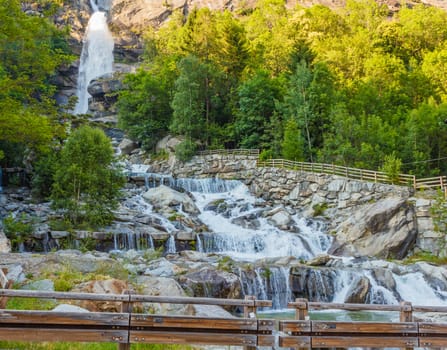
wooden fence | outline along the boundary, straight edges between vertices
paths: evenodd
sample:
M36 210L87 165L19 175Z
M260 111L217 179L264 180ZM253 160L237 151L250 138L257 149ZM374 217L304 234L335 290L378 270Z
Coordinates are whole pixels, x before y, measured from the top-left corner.
M166 297L126 294L120 295L30 291L0 289L0 299L15 297L68 300L82 300L97 301L121 304L121 312L116 313L104 312L66 312L0 309L0 340L34 342L54 341L73 342L108 342L117 343L119 350L130 349L130 344L141 343L214 345L234 345L243 346L247 349L258 346L273 346L275 339L273 332L275 324L273 320L256 319L256 307L271 307L272 301L258 300L248 296L245 300L183 297ZM161 303L235 306L244 308L244 318L231 317L227 318L211 317L177 316L155 315L133 312L133 305L141 303Z
M272 306L271 301L257 300L253 297L247 297L243 300L227 299L149 296L128 294L117 295L103 294L24 291L0 289L0 298L13 297L41 298L45 299L105 301L121 304L121 312L65 312L0 309L0 340L45 342L52 341L95 342L115 342L120 350L130 349L131 344L142 343L211 345L236 345L243 346L247 349L254 349L258 346L273 346L277 344L282 347L297 349L344 347L397 347L410 349L416 347L447 347L447 324L432 322L413 322L413 312L437 312L447 313L447 306L416 306L404 301L399 305L377 305L311 302L304 299L297 299L288 306L295 309L295 320L256 319L256 307ZM143 302L232 306L244 307L244 318L233 317L223 318L213 317L177 316L156 315L133 312L133 305ZM309 320L309 310L326 310L335 309L354 311L372 310L382 312L399 312L399 322L371 322L355 321L349 322Z
M267 167L280 168L304 172L308 172L342 176L351 179L380 183L390 184L413 187L415 190L422 189L445 189L447 182L447 176L442 176L417 179L416 176L407 174L399 174L394 177L390 177L387 173L383 172L370 170L347 167L330 164L319 163L299 162L282 159L271 159L263 161L258 160L257 165L259 167Z
M237 155L252 156L259 157L260 152L259 149L216 149L214 150L206 150L197 152L197 155L203 156L210 155Z

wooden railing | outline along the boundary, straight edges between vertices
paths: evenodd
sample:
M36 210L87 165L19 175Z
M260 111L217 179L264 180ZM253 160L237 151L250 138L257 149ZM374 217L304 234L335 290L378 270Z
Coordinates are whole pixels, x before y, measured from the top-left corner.
M237 155L252 156L259 157L260 152L259 149L216 149L214 150L208 150L200 151L196 154L201 156L210 155Z
M342 176L350 179L380 183L390 184L413 187L415 190L420 189L444 189L447 184L447 176L442 176L417 179L416 176L408 174L400 174L393 178L384 172L362 169L340 166L332 164L301 162L292 161L283 159L270 159L264 161L258 160L257 165L259 167L267 167L280 168L304 172L308 172Z
M411 348L416 347L447 347L447 324L432 322L414 322L413 312L437 312L447 313L447 306L416 306L404 301L399 305L374 305L342 303L309 302L304 299L297 299L287 305L296 311L296 320L286 320L256 319L256 307L272 306L271 301L257 300L251 296L243 300L227 299L151 296L127 294L122 295L5 290L0 289L0 298L11 297L42 298L117 302L121 304L121 312L65 312L0 309L0 341L39 341L108 342L117 343L120 350L130 349L130 344L142 343L213 345L236 345L243 346L247 349L254 349L258 346L273 346L278 343L281 347L293 348L372 347L378 348L387 347ZM173 316L145 314L133 312L133 305L141 302L235 306L244 307L244 318L232 317L222 318L214 317ZM365 322L313 321L309 319L309 310L337 309L355 311L399 312L399 322ZM279 329L279 333L274 334L274 329Z
M265 319L259 320L255 317L257 307L269 307L273 302L266 300L257 300L249 296L245 300L183 297L167 297L125 294L121 295L10 290L2 289L0 293L0 299L14 297L67 300L82 300L121 303L121 312L116 313L104 312L65 312L0 309L0 340L12 341L39 342L46 341L81 342L108 342L117 343L119 350L130 349L130 344L141 343L216 345L233 345L244 346L248 349L257 346L273 346L275 339L273 335L274 321ZM133 312L133 304L150 303L194 304L207 305L235 306L244 308L244 318L236 318L152 315Z
M296 299L295 303L291 301L288 306L295 309L296 320L279 321L279 329L282 333L279 337L279 345L283 347L302 348L351 347L374 347L378 348L389 347L397 347L409 349L416 347L447 347L447 324L443 323L423 322L413 322L413 312L428 312L447 313L447 306L415 306L408 302L403 302L399 305L382 305L339 303L309 302L305 299ZM399 312L399 322L362 322L310 321L308 315L309 310L326 310L335 309L353 311L374 311L387 312L392 311Z

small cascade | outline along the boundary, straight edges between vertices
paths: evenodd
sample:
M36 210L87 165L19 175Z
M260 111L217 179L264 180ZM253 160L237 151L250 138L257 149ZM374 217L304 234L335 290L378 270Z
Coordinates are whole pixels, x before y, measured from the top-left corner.
M84 39L83 47L81 53L77 87L77 95L78 99L74 114L80 114L88 112L88 100L90 96L87 90L89 83L93 79L113 71L113 52L114 44L112 35L108 27L107 22L106 13L99 10L94 1L90 1L93 12L88 24Z
M166 247L165 252L166 250L166 254L175 254L176 252L175 238L174 235L170 235L169 239L167 240Z
M273 266L274 267L258 267L252 270L245 271L243 270L239 270L243 294L246 295L252 295L257 297L257 299L272 300L272 309L286 309L288 301L292 301L292 294L289 283L289 268Z
M150 234L142 233L135 233L130 231L128 232L115 232L113 235L114 250L135 250L139 251L151 249L154 250L154 244L152 236Z
M146 189L152 188L163 185L176 189L179 189L190 192L207 193L222 193L231 191L242 184L239 180L225 180L217 178L196 179L190 178L180 178L176 179L170 175L146 172L150 167L143 165L133 165L127 175L128 177L138 179L144 179Z
M196 251L203 253L204 251L202 240L199 234L197 234L196 237Z
M411 272L403 275L394 275L394 279L396 283L396 290L399 294L402 300L409 301L419 305L430 305L434 306L439 305L446 305L447 301L447 294L445 290L431 286L426 280L421 272Z

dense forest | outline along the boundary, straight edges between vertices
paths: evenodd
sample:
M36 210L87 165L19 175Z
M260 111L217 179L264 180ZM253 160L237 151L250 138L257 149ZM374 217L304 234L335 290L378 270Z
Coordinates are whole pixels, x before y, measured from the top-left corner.
M264 151L261 156L330 163L373 169L399 165L403 171L426 177L447 170L444 159L447 155L447 14L442 10L420 4L411 8L404 7L392 16L387 8L371 0L354 1L348 0L345 8L334 10L318 5L308 8L299 7L287 11L283 0L261 0L256 9L236 12L213 12L208 9L192 10L187 16L177 13L159 30L149 29L146 34L144 64L138 73L127 77L127 90L121 93L119 101L120 124L147 149L152 149L159 138L168 133L183 135L185 140L179 148L180 154L188 155L196 148L258 148Z
M346 7L335 10L319 5L307 8L286 9L284 0L260 0L256 8L230 12L192 9L188 15L174 12L169 21L159 28L148 28L144 36L145 50L140 70L125 77L126 89L120 93L118 104L120 126L146 149L152 152L157 141L168 133L183 136L184 142L177 148L180 157L187 157L198 148L260 148L263 156L329 163L374 169L396 166L402 171L424 177L446 172L447 164L447 12L421 4L411 8L403 6L398 13L390 14L388 8L371 0L347 1ZM67 44L67 32L56 28L49 18L59 1L39 0L42 16L24 14L19 0L0 0L0 165L5 166L21 165L25 156L34 161L35 181L41 188L51 186L52 162L67 135L67 126L72 117L55 103L53 79L59 66L75 60Z

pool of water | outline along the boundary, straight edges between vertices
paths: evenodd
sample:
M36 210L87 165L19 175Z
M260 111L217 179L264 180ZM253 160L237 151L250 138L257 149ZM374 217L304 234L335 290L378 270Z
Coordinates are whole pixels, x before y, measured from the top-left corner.
M322 311L313 311L309 312L309 319L316 321L360 321L383 322L399 321L399 316L398 312L391 312L383 311L379 312L375 311L355 311L329 310L324 310ZM291 310L283 310L273 311L264 311L258 312L257 316L261 318L282 320L295 319L295 311Z

